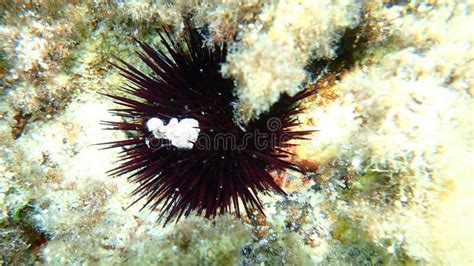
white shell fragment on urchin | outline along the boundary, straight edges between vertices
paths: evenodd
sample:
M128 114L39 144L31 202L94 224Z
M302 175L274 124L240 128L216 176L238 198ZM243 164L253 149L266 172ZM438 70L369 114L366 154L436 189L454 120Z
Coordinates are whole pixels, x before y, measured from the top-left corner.
M172 118L166 126L161 119L157 118L152 118L147 121L146 125L148 130L152 132L155 138L163 139L167 139L171 141L172 145L178 148L183 149L193 149L194 143L197 139L200 131L198 121L194 119L190 118L186 118L179 121L175 118Z

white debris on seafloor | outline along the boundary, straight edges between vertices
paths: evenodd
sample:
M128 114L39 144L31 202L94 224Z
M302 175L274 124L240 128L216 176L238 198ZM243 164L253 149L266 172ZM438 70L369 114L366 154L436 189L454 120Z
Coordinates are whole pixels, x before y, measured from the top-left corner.
M178 148L187 149L192 149L195 141L197 140L200 130L198 121L194 119L190 118L186 118L179 121L175 118L172 118L166 126L161 119L157 118L152 118L147 121L146 125L148 130L153 133L154 137L160 139L166 139L170 140L172 144Z

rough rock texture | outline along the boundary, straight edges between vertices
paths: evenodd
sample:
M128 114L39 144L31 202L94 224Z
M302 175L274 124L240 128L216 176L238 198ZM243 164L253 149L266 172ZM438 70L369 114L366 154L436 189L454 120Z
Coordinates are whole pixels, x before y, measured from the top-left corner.
M304 69L309 59L334 58L336 46L345 29L356 25L360 14L361 3L346 1L309 1L281 1L274 4L265 6L254 22L244 25L239 37L240 42L234 45L235 51L230 53L228 57L228 62L223 69L223 73L235 79L238 88L236 92L239 97L238 108L236 119L244 124L269 109L280 97L282 93L293 95L302 89L301 85L306 79L307 74Z
M397 45L397 50L380 47L385 51L370 64L355 68L348 72L331 88L339 94L339 98L324 108L316 106L305 115L307 123L319 129L310 145L300 147L299 155L318 162L321 166L318 171L327 178L334 178L334 161L342 161L346 177L352 179L351 185L356 187L355 199L340 208L351 218L357 220L370 236L370 240L396 255L405 254L419 262L463 264L473 259L471 252L473 232L470 225L474 219L473 213L469 211L474 205L469 193L474 187L472 173L474 122L472 97L473 79L474 56L473 49L474 34L465 26L474 22L471 6L461 3L435 6L425 4L391 7L373 12L392 29L391 45Z
M184 264L223 265L288 264L292 265L473 264L473 238L473 154L474 36L470 26L474 24L473 7L471 3L384 1L260 1L201 1L119 2L92 1L83 3L0 4L0 209L0 251L2 263L95 264L174 264L178 259ZM304 127L320 130L295 150L294 161L307 171L303 174L274 172L275 177L289 196L262 196L267 217L259 215L237 219L231 214L211 220L194 217L163 227L155 222L157 213L139 212L140 203L127 208L133 199L128 196L134 187L123 178L109 178L105 172L113 167L117 155L114 151L100 150L92 144L123 138L119 134L101 130L100 121L113 119L107 111L113 104L96 92L114 92L125 81L106 62L114 55L136 63L134 38L157 44L156 26L167 25L179 39L185 16L190 16L195 24L209 27L208 42L226 41L231 47L228 62L222 66L222 73L235 79L235 92L238 97L236 119L243 124L266 110L284 93L293 94L305 87L318 86L320 93L303 104L308 110L299 118Z

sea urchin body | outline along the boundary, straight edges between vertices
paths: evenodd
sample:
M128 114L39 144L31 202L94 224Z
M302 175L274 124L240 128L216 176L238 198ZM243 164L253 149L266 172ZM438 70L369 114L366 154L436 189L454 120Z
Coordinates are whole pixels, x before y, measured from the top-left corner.
M234 211L240 216L242 206L247 213L256 210L263 212L263 206L257 194L272 191L284 193L269 173L269 169L282 170L292 169L298 171L297 167L286 160L289 155L285 148L292 146L291 140L304 138L308 131L291 131L299 124L294 117L299 111L297 105L300 100L310 95L314 91L304 91L292 97L285 95L267 112L243 127L238 125L233 119L234 109L233 81L222 76L219 71L221 64L226 60L227 49L225 44L215 44L211 47L204 46L202 33L188 25L184 45L178 44L167 31L160 35L163 49L155 48L138 41L142 51L137 55L151 70L152 74L146 74L119 58L120 65L114 64L131 83L122 89L129 97L109 95L122 108L110 110L124 119L119 122L103 122L110 129L127 131L132 138L106 143L109 148L122 148L119 166L109 172L112 176L129 174L130 181L139 184L133 193L138 199L147 198L146 206L160 211L162 217L166 217L166 222L173 218L179 219L182 215L187 216L193 211L207 217Z

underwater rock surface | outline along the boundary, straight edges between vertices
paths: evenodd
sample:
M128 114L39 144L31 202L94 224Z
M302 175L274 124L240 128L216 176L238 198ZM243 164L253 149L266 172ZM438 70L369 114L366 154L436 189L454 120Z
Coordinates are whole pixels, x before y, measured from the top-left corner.
M44 2L33 4L0 3L0 211L0 260L6 264L32 263L45 264L103 264L306 265L357 265L410 264L465 265L474 263L473 201L474 89L474 4L468 1L302 1L204 1L192 4L188 1L125 1L113 4L105 1L90 1L82 3ZM150 44L159 44L158 27L167 26L178 40L183 33L185 15L195 24L208 29L205 45L225 41L230 49L227 61L221 68L222 75L233 79L237 96L235 120L243 124L267 111L284 94L293 95L306 88L318 88L318 94L303 101L304 113L298 116L302 130L316 129L309 139L300 141L292 159L305 173L272 171L275 180L289 195L260 195L266 216L257 213L236 218L232 213L209 220L193 215L164 227L156 222L158 212L140 211L145 200L127 208L135 199L129 195L136 187L124 178L111 178L105 173L116 165L118 151L97 149L93 144L124 139L125 133L102 130L100 121L113 120L108 110L116 107L103 93L120 94L119 88L126 81L107 61L116 56L146 71L146 67L136 58L134 38Z

